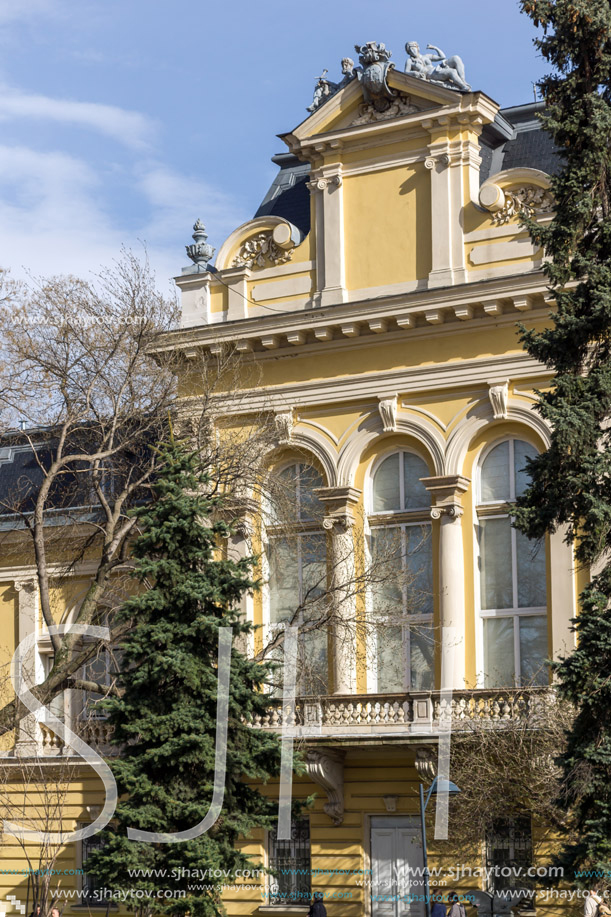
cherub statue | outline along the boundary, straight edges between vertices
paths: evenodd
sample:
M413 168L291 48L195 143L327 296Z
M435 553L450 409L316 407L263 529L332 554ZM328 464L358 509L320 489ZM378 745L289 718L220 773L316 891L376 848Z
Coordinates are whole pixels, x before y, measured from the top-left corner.
M422 79L443 83L450 86L448 87L470 92L471 87L466 81L464 63L457 54L447 59L443 51L437 47L430 44L426 48L433 50L434 54L422 54L417 42L409 42L404 46L408 55L405 66L405 72Z

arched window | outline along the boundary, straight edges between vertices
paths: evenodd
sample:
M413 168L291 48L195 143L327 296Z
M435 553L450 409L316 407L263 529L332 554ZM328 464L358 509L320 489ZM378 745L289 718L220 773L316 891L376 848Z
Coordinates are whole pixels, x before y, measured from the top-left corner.
M536 457L537 450L527 442L517 439L508 439L496 445L486 453L481 461L477 512L478 524L480 599L483 634L483 658L486 687L494 687L548 683L548 673L545 664L548 654L546 592L546 565L544 541L532 541L512 527L507 505L524 492L528 484L525 460Z
M300 627L298 689L301 694L323 694L328 692L328 678L327 627L318 623L325 618L327 584L326 535L322 527L323 508L314 490L325 485L321 475L313 466L302 463L295 463L285 468L274 477L272 509L270 521L266 528L266 554L268 570L268 618L270 637L277 631L280 624L291 623Z
M424 460L410 451L400 450L385 458L374 470L372 480L371 510L369 521L371 535L372 587L371 609L374 625L372 636L372 667L377 692L398 692L411 689L426 690L433 687L434 669L432 562L431 526L429 514L430 495L419 479L429 476L429 470Z

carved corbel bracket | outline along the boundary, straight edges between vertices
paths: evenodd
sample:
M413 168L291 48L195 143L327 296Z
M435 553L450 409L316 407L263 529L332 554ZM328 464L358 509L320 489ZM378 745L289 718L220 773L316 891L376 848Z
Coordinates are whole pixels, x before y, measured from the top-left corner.
M382 422L384 432L396 432L397 410L397 395L395 395L391 398L379 398L378 409Z
M437 771L438 755L436 747L426 746L417 746L414 764L418 774L422 779L431 781L435 778Z
M332 748L324 747L318 748L308 750L306 758L306 765L308 773L313 782L322 787L328 797L328 801L323 807L325 812L332 820L337 827L343 822L344 814L344 759L345 753Z
M494 420L507 419L508 413L508 380L501 383L489 382L489 389L488 393L493 412Z
M291 442L292 432L295 422L292 408L276 411L274 420L275 428L279 443L285 446Z

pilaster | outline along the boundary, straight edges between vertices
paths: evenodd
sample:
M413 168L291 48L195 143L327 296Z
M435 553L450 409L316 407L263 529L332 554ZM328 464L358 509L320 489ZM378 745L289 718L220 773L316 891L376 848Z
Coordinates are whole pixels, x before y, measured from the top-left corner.
M316 488L315 493L326 509L322 527L330 534L329 545L329 555L331 571L330 586L332 608L333 640L334 694L349 694L354 692L356 685L356 603L353 526L355 522L353 510L360 497L361 491L350 486Z
M223 270L222 275L223 282L227 285L228 306L227 311L227 321L233 321L248 318L248 305L247 282L251 275L251 270L245 266L238 267Z
M206 271L177 277L174 279L181 291L181 328L187 328L210 324L210 288L211 274Z
M324 166L308 183L308 187L314 196L314 208L316 216L316 247L317 289L314 302L321 307L346 301L344 245L344 216L342 168L340 162L332 165Z
M18 596L18 642L21 643L26 638L36 633L37 625L38 593L37 580L33 577L28 579L15 582L14 587ZM38 726L36 714L28 714L20 720L15 743L15 755L24 757L36 755L39 749L38 740ZM19 681L27 685L32 685L36 683L36 669L37 655L36 648L32 649L22 655Z
M463 511L461 498L468 488L471 480L460 475L421 478L422 483L435 499L435 504L431 510L431 519L439 521L439 582L440 622L441 628L450 627L455 628L456 638L456 648L453 669L453 685L441 685L442 689L453 687L461 689L465 687L465 601L464 558L462 520Z

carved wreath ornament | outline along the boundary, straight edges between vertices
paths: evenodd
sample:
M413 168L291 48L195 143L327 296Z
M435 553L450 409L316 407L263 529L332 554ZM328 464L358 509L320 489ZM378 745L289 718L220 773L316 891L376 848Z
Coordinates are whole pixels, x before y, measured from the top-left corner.
M531 219L535 213L548 213L555 209L553 196L549 190L538 186L527 185L513 190L504 190L505 202L503 207L492 215L492 222L498 225L503 225L509 222L513 217L524 215Z
M233 262L233 267L264 268L268 262L274 265L282 264L291 260L292 256L292 250L285 250L279 247L273 240L272 231L264 231L251 238L244 243Z

